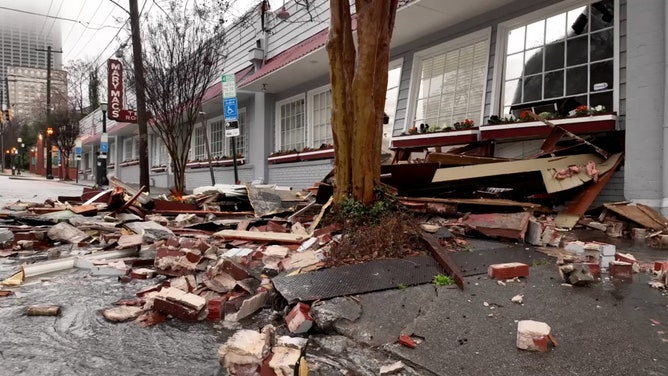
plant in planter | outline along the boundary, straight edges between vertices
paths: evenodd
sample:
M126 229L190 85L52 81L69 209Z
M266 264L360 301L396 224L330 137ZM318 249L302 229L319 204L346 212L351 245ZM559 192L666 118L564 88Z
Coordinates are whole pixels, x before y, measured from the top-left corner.
M524 110L522 111L521 111L519 116L518 119L521 122L525 122L534 121L533 117L531 115L532 111L528 110Z
M409 135L413 135L418 134L418 128L416 126L412 126L414 127L409 128L407 132Z
M455 122L453 125L453 126L456 130L469 129L474 127L474 121L468 118L461 122Z
M588 106L586 105L580 105L573 110L573 116L586 116L590 115L590 110Z
M428 133L432 133L439 132L444 130L446 130L436 125L432 125L431 127L430 125L426 132Z
M501 117L497 115L493 115L487 120L488 125L496 125L509 124L517 122L517 121L518 120L511 116L507 116Z
M593 115L598 115L606 112L606 107L602 105L598 105L594 107L593 107L590 109L590 113Z

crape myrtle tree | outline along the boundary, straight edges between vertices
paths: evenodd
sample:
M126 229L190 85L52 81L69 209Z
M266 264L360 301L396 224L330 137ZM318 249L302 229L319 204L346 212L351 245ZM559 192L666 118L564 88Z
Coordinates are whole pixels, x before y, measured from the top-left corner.
M329 57L332 98L332 123L335 151L335 198L337 202L349 197L368 206L374 202L374 189L380 182L380 161L382 141L382 125L386 95L391 39L399 0L355 0L357 44L356 48L353 32L354 23L349 0L330 0L331 17L327 49Z
M145 81L146 109L152 116L149 123L165 145L171 160L174 176L174 189L182 194L186 190L185 173L190 151L191 139L196 123L202 119L199 115L203 97L208 87L220 77L221 72L219 68L225 40L222 17L227 10L227 2L217 1L203 1L189 2L171 1L158 12L144 20L142 26L143 69Z
M53 110L50 116L49 126L53 128L54 132L52 139L60 152L62 162L64 170L64 180L71 180L69 173L69 163L71 154L75 146L77 140L81 134L80 121L87 113L82 105L81 95L73 95L72 90L68 93L55 89L52 94Z

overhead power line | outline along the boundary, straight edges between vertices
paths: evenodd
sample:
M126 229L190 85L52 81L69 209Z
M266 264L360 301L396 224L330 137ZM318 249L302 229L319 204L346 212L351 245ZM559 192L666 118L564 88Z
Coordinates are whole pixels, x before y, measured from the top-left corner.
M95 30L100 30L106 28L116 28L113 26L103 25L98 27L90 26L90 22L84 22L79 20L63 17L53 16L46 14L34 12L13 8L8 7L0 6L0 9L38 16L49 18L66 21L77 23L88 29Z

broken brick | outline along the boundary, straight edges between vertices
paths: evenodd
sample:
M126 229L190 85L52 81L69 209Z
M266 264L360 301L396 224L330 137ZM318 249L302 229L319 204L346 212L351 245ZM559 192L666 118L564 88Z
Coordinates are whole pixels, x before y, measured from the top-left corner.
M405 334L401 334L399 337L399 343L404 346L411 348L416 348L417 345L415 341L409 336Z
M266 302L267 292L263 291L253 296L243 300L237 311L229 314L226 311L225 318L226 321L238 321L251 315L259 310L263 308Z
M201 259L201 255L198 250L192 250L187 248L175 249L163 246L158 248L155 260L155 267L158 272L165 275L176 277L188 274L194 274L196 270L197 265Z
M298 334L308 332L313 325L314 319L309 315L310 308L307 304L299 302L292 309L285 318L286 323L290 332Z
M208 312L207 319L210 321L219 321L223 319L223 309L222 309L225 299L226 298L222 297L215 298L209 299L207 307L208 307Z
M612 261L609 266L609 272L610 276L617 278L625 279L632 278L633 270L633 264L627 262L617 261Z
M583 265L587 266L589 270L593 277L598 278L600 278L601 272L601 266L597 263L587 262L589 263L583 263Z
M668 269L668 261L656 261L654 264L654 271L667 271Z
M175 301L173 301L163 297L157 297L154 299L153 308L155 310L167 314L179 319L186 321L198 321L200 311L197 310Z
M517 262L513 262L511 263L493 264L488 267L488 275L493 278L504 280L507 279L511 279L517 277L527 277L529 274L529 265Z
M516 345L520 349L535 351L547 352L548 348L549 335L551 330L550 326L545 323L531 320L522 320L518 322L517 337L517 341Z

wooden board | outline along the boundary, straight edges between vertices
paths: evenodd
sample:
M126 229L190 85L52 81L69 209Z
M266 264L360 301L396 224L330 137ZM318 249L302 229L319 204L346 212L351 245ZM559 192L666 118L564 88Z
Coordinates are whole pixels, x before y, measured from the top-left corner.
M529 172L540 172L542 176L547 193L554 193L574 188L592 180L586 173L586 169L582 167L581 172L560 180L553 178L557 171L573 165L584 167L590 161L595 162L601 175L612 169L621 156L621 152L604 161L601 157L595 154L585 154L527 160L522 160L445 168L438 168L431 183L453 182L463 180L524 173Z
M266 242L273 242L284 243L299 244L309 238L307 236L289 233L266 232L250 231L228 230L224 230L214 233L214 236L221 237L227 239L236 239L257 241Z
M581 191L569 205L556 216L555 221L556 226L562 228L572 229L589 208L600 193L609 181L617 168L621 164L622 158L618 158L612 168L595 182Z
M666 219L656 213L648 214L648 212L654 211L650 208L642 205L636 205L604 204L605 208L611 211L648 229L661 230L666 228Z

